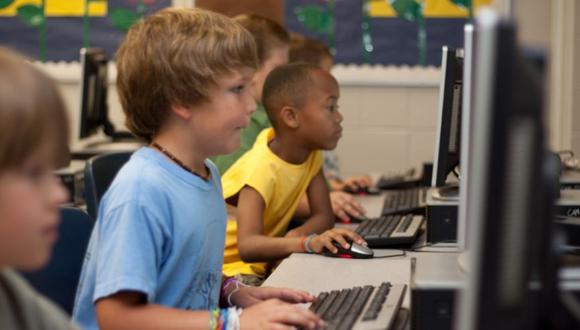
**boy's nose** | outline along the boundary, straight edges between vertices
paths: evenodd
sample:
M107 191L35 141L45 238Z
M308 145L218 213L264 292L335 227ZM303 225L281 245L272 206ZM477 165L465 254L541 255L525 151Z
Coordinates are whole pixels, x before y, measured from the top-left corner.
M257 109L257 104L253 97L250 96L252 95L248 95L246 103L246 107L247 111L250 115L254 113Z
M67 190L57 177L52 178L54 179L52 183L52 189L50 189L50 195L53 203L59 205L66 203L69 199L70 198L68 190Z

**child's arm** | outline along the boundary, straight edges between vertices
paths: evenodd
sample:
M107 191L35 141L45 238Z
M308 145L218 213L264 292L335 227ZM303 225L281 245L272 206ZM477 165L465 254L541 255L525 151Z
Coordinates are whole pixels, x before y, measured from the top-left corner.
M241 190L239 194L237 210L238 238L238 248L240 256L244 262L262 262L280 259L284 258L295 252L305 252L304 247L304 237L269 237L264 235L263 226L263 216L265 208L265 202L261 195L254 189L248 186L244 186Z
M129 291L115 294L96 302L97 320L101 329L168 329L207 329L210 324L210 311L191 311L165 307L160 305L146 304L144 294ZM321 319L311 312L297 305L288 304L276 299L271 299L248 308L240 315L240 329L247 329L283 327L290 325L312 329L322 325Z
M359 244L366 244L360 236L350 229L344 228L333 228L334 224L334 216L331 208L328 189L324 179L323 171L321 170L312 180L307 190L308 201L311 208L311 214L310 218L306 220L304 224L294 229L286 235L289 238L307 236L313 234L321 234L308 241L309 249L317 253L323 252L324 248L336 253L337 249L333 246L332 241L336 241L346 248L350 247L346 240L354 241Z
M329 197L329 192L324 177L323 171L321 169L311 181L309 185L306 193L308 200L308 204L310 208L310 216L303 225L293 230L294 234L297 236L307 236L314 233L319 234L329 229L333 228L335 222Z
M324 246L334 253L336 249L332 244L332 239L347 247L345 236L352 240L360 244L364 243L361 237L351 230L345 229L336 229L330 230L334 224L334 217L331 210L328 191L321 170L313 179L308 188L307 193L311 210L311 216L303 225L293 230L291 235L284 237L267 237L263 231L263 217L265 206L265 202L260 194L253 188L246 186L240 190L237 209L238 237L238 248L240 256L244 262L263 262L285 258L295 252L306 252L304 243L307 235L315 233L325 233L312 240L311 244L317 247L314 252L321 252Z

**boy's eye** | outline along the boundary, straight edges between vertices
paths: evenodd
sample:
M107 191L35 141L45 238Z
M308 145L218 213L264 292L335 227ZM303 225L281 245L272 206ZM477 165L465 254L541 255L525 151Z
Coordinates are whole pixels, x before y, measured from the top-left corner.
M246 85L240 85L236 86L230 89L233 93L239 94L244 90L245 86Z
M326 108L331 112L334 112L338 110L338 105L331 105Z
M23 168L23 173L25 177L33 182L37 183L42 181L48 178L53 176L53 171L47 166L40 165L36 166L28 166Z

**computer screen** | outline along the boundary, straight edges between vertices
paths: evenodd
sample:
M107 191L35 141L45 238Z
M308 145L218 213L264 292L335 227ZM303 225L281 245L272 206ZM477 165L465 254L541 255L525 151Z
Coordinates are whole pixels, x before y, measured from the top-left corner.
M80 52L80 58L82 74L81 81L81 98L79 138L84 139L96 133L101 128L106 136L110 137L114 140L123 139L132 139L133 137L129 132L117 132L109 119L108 114L107 92L108 82L108 60L106 54L103 49L95 48L82 48Z
M532 279L547 289L546 260L546 251L550 249L551 231L553 220L550 215L558 187L556 166L550 169L546 161L544 129L542 120L544 103L542 84L538 74L520 53L513 23L500 20L493 12L481 11L477 21L476 60L474 69L473 108L473 128L470 155L469 182L467 194L467 216L470 222L469 230L470 258L467 290L463 291L458 302L458 318L457 329L539 329L543 311L542 295L533 291Z
M463 64L463 49L455 49L444 46L442 49L442 64L441 68L442 74L440 86L439 108L439 112L437 136L433 169L432 182L432 187L441 187L445 185L447 177L455 168L459 164L460 150L461 118L462 86Z
M80 59L82 71L81 88L81 102L80 125L79 138L83 139L95 133L102 127L102 123L107 120L107 63L108 63L106 55L102 49L94 48L82 48L80 52Z

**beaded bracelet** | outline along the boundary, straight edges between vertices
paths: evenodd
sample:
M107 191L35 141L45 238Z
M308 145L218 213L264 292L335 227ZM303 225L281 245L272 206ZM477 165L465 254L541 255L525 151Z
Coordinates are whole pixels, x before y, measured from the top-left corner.
M220 329L219 326L219 318L220 310L217 308L212 308L214 309L210 309L209 325L209 329L211 330L215 330Z
M310 234L304 241L304 246L303 246L305 251L309 253L314 253L314 249L313 251L310 247L310 244L311 240L317 236L316 234Z
M220 315L220 325L219 329L224 330L228 329L227 328L228 318L228 309L224 309L220 310L222 311Z
M307 238L307 236L305 236L301 238L300 243L300 247L302 248L302 252L306 253L309 251L307 251L305 246L305 242Z

